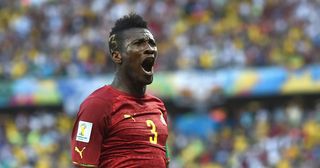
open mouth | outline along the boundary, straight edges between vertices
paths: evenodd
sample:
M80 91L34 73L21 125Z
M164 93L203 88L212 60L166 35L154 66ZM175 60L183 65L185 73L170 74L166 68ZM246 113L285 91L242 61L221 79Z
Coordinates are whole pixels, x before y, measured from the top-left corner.
M155 59L152 57L148 57L144 59L141 65L143 69L146 73L152 73L154 63Z

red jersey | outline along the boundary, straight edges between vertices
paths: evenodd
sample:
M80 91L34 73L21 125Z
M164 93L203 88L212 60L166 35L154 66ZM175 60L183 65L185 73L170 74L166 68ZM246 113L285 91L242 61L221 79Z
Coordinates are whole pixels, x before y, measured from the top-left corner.
M74 164L86 167L131 168L144 167L165 168L167 162L165 145L168 134L167 123L167 112L162 101L154 96L147 94L143 97L139 98L133 97L110 86L104 86L91 94L81 105L73 129L71 137L71 144L72 160Z

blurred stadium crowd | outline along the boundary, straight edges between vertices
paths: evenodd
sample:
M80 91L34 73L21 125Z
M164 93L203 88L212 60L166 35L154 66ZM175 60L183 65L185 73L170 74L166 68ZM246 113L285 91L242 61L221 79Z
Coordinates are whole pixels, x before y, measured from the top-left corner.
M304 104L292 100L287 105L279 105L272 107L266 107L261 103L253 102L246 104L243 108L230 112L237 115L234 117L227 117L227 112L223 108L214 109L203 116L208 119L199 118L199 113L194 111L188 115L170 119L171 125L173 129L171 129L169 142L171 157L170 168L177 168L263 168L267 167L284 168L316 168L320 163L320 136L318 132L320 128L320 101L307 108ZM62 112L44 111L38 111L33 113L22 111L13 115L0 113L0 168L7 168L17 167L22 168L28 168L71 167L69 148L70 128L71 130L73 122L71 117ZM179 126L181 119L188 122L182 124L184 131Z
M320 63L320 0L149 0L134 1L114 0L8 0L0 2L0 79L16 79L27 76L46 78L65 76L70 77L113 73L113 66L108 54L106 42L110 28L115 20L130 11L134 11L144 16L157 39L159 55L156 67L157 71L204 70L214 70L223 68L272 66L277 65L293 69L297 69L309 64ZM172 168L262 168L266 167L287 168L295 167L304 168L313 168L320 164L320 134L317 133L320 128L320 102L308 107L296 102L270 107L260 104L252 103L237 110L214 109L201 113L192 110L190 115L177 115L171 118L170 148ZM73 117L62 111L38 110L32 112L23 111L12 113L0 111L0 168L28 168L71 167L69 148L70 131L73 123ZM237 116L229 117L230 113Z
M320 137L318 131L320 124L320 101L309 107L299 101L292 99L286 105L266 106L262 103L254 102L247 103L239 108L229 111L235 117L226 117L226 113L225 109L214 109L209 112L208 116L203 116L213 121L211 125L212 130L206 128L201 122L205 122L204 118L195 119L196 123L189 122L181 125L194 132L184 131L177 124L175 128L179 130L171 135L174 139L173 146L173 153L174 157L170 167L178 168L182 167L191 168L195 167L212 168L266 168L270 167L275 168L315 168L319 166L320 150ZM198 118L194 114L187 117L183 116L185 121L191 118ZM200 129L206 133L201 136L201 132L196 133L196 129ZM179 124L179 117L174 123Z
M99 0L72 0L68 1L44 0L23 0L11 1L0 1L0 77L13 79L28 75L40 77L50 77L58 75L65 75L69 76L99 74L112 72L113 67L107 52L106 40L113 22L124 14L133 11L145 17L157 39L159 50L157 69L162 71L193 69L214 69L228 67L249 67L275 65L285 66L289 68L300 68L306 64L315 63L320 61L317 55L320 51L320 2L316 0L246 0L242 1L232 0L153 0L149 1Z

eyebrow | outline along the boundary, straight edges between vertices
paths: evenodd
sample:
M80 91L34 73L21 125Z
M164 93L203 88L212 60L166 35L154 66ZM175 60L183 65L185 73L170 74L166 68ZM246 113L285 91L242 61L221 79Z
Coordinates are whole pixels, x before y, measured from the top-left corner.
M142 42L151 40L155 45L155 40L153 38L147 37L148 38L143 37L143 38L136 39L129 43L128 45L130 45L137 42Z

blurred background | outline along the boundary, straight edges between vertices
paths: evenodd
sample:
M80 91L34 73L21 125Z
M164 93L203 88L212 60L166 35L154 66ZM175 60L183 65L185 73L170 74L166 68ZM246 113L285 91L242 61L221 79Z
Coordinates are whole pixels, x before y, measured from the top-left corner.
M170 168L315 168L320 166L320 69L320 0L149 0L133 1L115 0L1 0L0 5L0 168L31 168L72 167L69 148L69 140L74 118L81 102L92 91L110 82L113 76L114 67L110 59L106 42L110 29L116 19L132 11L141 15L149 22L149 26L156 38L159 52L154 82L147 90L163 99L169 112L170 133L169 140L171 159Z

